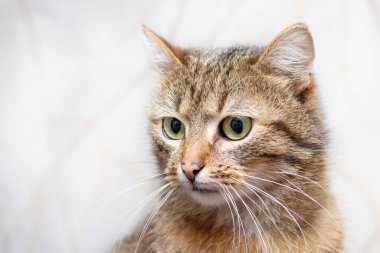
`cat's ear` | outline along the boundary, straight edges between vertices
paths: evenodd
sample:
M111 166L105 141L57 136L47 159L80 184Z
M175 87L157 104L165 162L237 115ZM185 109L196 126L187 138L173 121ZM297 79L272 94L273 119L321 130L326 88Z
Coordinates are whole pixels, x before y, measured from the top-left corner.
M174 64L179 66L183 66L185 62L184 58L186 54L185 50L179 48L169 43L168 41L161 37L145 26L143 24L142 28L144 33L144 39L147 45L150 50L150 54L149 57L151 61L156 67L160 68L164 68L168 66L172 66Z
M266 73L270 73L274 74L287 76L298 82L306 83L310 83L311 76L314 57L314 46L312 37L306 25L298 23L287 28L278 34L265 49L258 61L258 67Z

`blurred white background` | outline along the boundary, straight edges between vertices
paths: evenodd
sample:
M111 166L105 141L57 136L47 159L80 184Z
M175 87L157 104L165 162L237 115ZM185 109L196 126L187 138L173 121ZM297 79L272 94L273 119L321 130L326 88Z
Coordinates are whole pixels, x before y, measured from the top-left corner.
M347 237L347 252L380 252L379 206L380 202L380 72L380 0L296 0L276 1L260 0L250 1L236 0L194 1L62 0L0 0L0 252L104 252L139 220L131 213L136 209L132 206L144 199L155 187L144 185L107 201L103 199L131 186L154 171L154 160L151 155L147 130L147 113L152 91L157 82L148 66L146 52L141 33L143 23L178 45L207 47L240 44L263 45L286 26L298 21L307 22L314 37L316 48L315 70L325 111L327 123L331 132L331 181L343 214Z

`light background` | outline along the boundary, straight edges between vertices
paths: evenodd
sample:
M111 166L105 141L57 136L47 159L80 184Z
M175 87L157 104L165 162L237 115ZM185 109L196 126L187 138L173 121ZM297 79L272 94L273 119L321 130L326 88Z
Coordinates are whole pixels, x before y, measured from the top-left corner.
M315 39L316 53L315 71L332 140L330 166L331 181L344 217L347 237L347 252L380 252L379 220L380 190L380 113L380 1L370 0L269 1L265 0L246 1L240 0L196 1L60 0L0 0L0 252L105 252L120 235L129 231L141 213L152 207L146 207L134 217L130 212L137 209L132 206L145 198L156 187L145 185L106 201L105 198L133 185L141 179L154 173L154 161L149 152L149 139L146 129L147 110L156 80L147 63L147 57L141 34L141 24L145 24L177 45L207 47L240 44L263 45L286 26L298 21L307 22Z

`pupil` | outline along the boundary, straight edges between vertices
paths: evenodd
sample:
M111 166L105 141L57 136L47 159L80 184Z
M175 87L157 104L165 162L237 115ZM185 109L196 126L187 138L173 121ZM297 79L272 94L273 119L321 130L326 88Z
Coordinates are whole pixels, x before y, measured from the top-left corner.
M234 118L230 123L231 129L235 132L239 134L242 133L243 129L243 122L238 118Z
M181 127L181 122L177 119L173 118L175 119L172 119L171 123L171 127L172 131L176 134L180 131Z

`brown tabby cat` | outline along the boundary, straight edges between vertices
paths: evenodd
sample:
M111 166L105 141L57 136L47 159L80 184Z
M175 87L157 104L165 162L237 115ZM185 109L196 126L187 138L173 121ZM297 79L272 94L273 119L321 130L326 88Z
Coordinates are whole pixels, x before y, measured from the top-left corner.
M268 46L261 48L249 46L240 46L216 50L182 49L174 46L145 27L144 32L154 51L154 58L161 74L161 83L157 92L151 116L151 132L154 149L162 174L161 200L149 219L137 231L114 248L112 252L150 252L160 253L205 252L317 252L330 253L343 251L343 233L335 203L329 188L326 172L326 140L315 83L312 73L314 50L312 36L304 24L294 24L277 35Z

